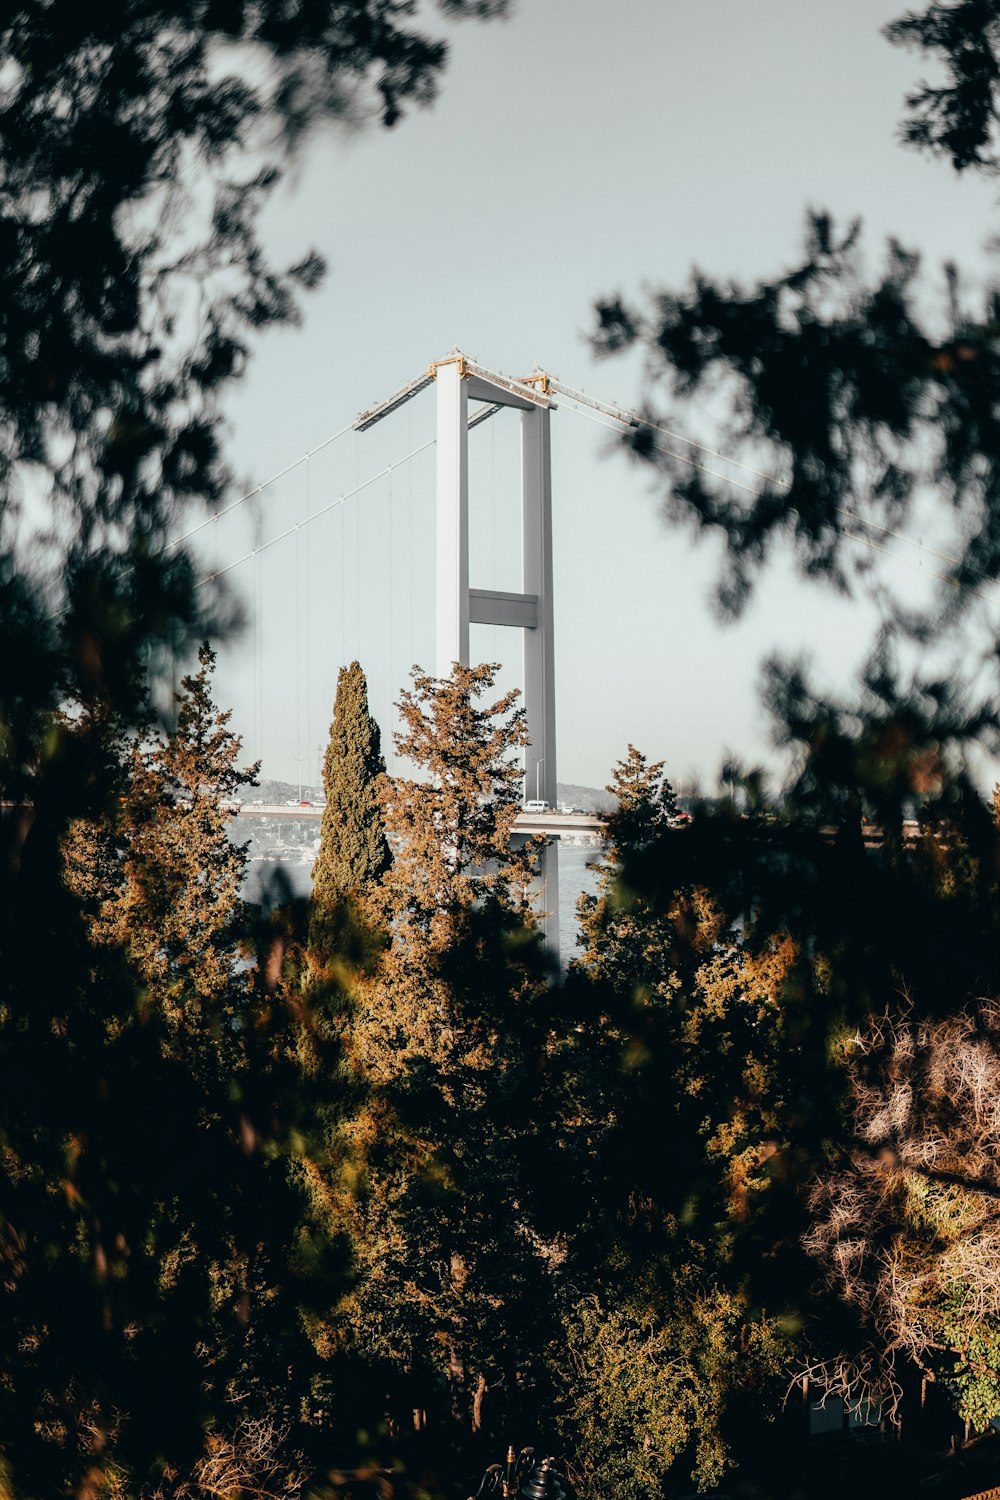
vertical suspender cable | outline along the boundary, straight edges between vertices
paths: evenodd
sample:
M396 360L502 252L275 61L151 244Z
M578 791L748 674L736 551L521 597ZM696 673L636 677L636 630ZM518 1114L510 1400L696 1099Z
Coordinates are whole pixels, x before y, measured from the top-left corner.
M407 506L408 528L408 565L407 578L409 641L407 671L414 663L414 568L413 545L414 529L413 506L413 478L412 469L408 468L407 474L408 488ZM412 407L408 416L408 452L413 450Z
M311 760L311 636L312 632L311 609L311 548L307 545L305 551L305 720L304 724L305 734L304 742L306 755L310 758L308 762L309 782L313 782L313 770ZM308 459L305 466L305 495L306 525L311 515L311 463Z
M301 720L302 716L302 621L303 593L301 585L301 570L302 544L301 533L296 528L295 538L294 583L295 633L295 744L296 776L299 800L302 794Z
M259 549L261 533L260 501L254 521L255 537L255 552L253 561L254 615L254 654L253 658L254 698L254 721L255 759L263 763L263 714L262 693L263 671L262 661L263 649L263 617L262 563Z
M393 620L394 602L393 571L393 478L391 465L388 474L388 546L389 552L388 575L388 611L389 633L388 665L389 703L393 702L396 684L394 674L393 652L394 640Z

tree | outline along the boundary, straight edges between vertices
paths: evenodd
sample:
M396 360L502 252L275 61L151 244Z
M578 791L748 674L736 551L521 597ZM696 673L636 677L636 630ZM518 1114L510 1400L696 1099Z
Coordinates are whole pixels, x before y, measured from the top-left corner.
M335 951L338 927L343 931L344 904L361 902L388 869L391 859L384 831L378 784L385 771L379 726L369 712L365 676L359 662L340 669L329 741L324 763L325 804L322 821L320 846L314 868L309 940L314 961L329 964Z
M775 1388L784 1349L774 1327L749 1317L743 1296L706 1282L695 1264L680 1266L671 1298L649 1299L646 1288L585 1296L575 1306L565 1326L564 1391L558 1420L579 1489L602 1500L634 1500L663 1491L664 1483L686 1464L698 1489L714 1488L733 1465L726 1420L734 1399Z
M306 7L190 0L109 8L79 0L25 0L0 18L3 82L0 94L0 418L5 433L0 468L0 974L0 1258L3 1486L15 1495L113 1492L111 1486L198 1458L207 1420L223 1423L229 1382L292 1270L256 1252L268 1213L262 1113L241 1123L240 1080L195 1067L175 1010L206 1020L223 979L233 867L220 864L208 876L219 903L194 915L204 981L191 971L177 921L162 953L151 929L136 933L134 955L94 939L95 908L65 883L64 838L73 818L107 819L124 784L118 746L150 720L147 680L204 634L188 555L166 544L181 511L197 501L217 502L229 482L219 444L220 393L243 372L257 330L298 317L298 290L316 285L323 262L311 253L286 272L269 265L256 235L257 217L307 128L347 117L353 102L391 124L405 103L430 99L446 48L416 30L394 0L324 0ZM446 0L449 15L499 15L504 0ZM165 1006L149 1003L147 984L159 987Z
M820 1261L826 1283L857 1317L860 1337L850 1356L820 1357L809 1373L818 1384L897 1415L912 1368L952 1392L960 1418L982 1430L996 1413L1000 1402L1000 1246L996 1225L997 1172L996 1093L1000 1078L1000 1006L995 999L976 1001L933 1022L911 1013L887 1013L843 1043L850 1088L851 1136L811 1187L807 1248Z
M411 1407L439 1408L437 1390L445 1390L458 1435L487 1421L486 1393L493 1386L512 1410L527 1371L539 1361L547 1250L531 1234L524 1197L524 1156L531 1151L539 1066L548 1031L546 969L528 896L536 862L531 843L519 847L512 831L520 806L519 748L526 742L524 716L511 693L490 701L496 666L456 667L449 679L434 679L414 670L413 686L399 702L404 726L396 746L427 778L383 780L383 808L395 859L378 890L379 911L390 939L372 976L358 986L343 1038L347 1064L364 1086L356 1108L342 1124L341 1143L360 1191L342 1197L340 1209L350 1227L358 1283L334 1314L358 1349L371 1351L393 1373L397 1391L408 1381Z
M238 770L239 740L228 728L230 713L217 710L210 695L215 654L205 642L199 650L199 671L182 679L174 728L162 742L135 741L128 756L125 787L111 825L77 829L67 842L68 879L89 910L91 939L125 954L171 1030L187 1032L190 1040L211 1038L221 1053L235 1045L234 1024L243 1027L249 983L239 970L249 920L241 892L246 873L246 845L234 844L227 835L241 788L255 784L257 767Z
M643 309L613 297L598 305L594 345L606 354L639 345L647 354L646 422L625 438L635 459L663 476L668 515L725 536L728 562L718 597L724 613L737 614L770 550L790 538L802 573L849 590L873 576L870 553L853 564L847 542L921 527L928 500L951 527L940 602L919 612L889 599L882 578L875 582L886 620L853 701L836 703L812 690L800 662L769 663L766 694L780 741L795 753L786 805L768 825L728 843L729 872L717 858L728 842L718 819L705 818L682 863L661 848L633 877L643 894L704 882L717 901L737 874L743 885L744 935L711 961L719 999L768 932L791 956L759 991L781 1044L764 1074L774 1158L795 1191L778 1195L786 1225L820 1261L824 1284L810 1292L800 1270L790 1273L813 1350L812 1374L849 1399L867 1391L894 1412L915 1369L938 1375L971 1419L981 1421L996 1398L997 1354L987 1288L993 1273L976 1168L984 1124L974 1081L989 1070L996 993L995 831L976 787L972 747L997 747L996 697L975 670L995 652L994 630L977 615L981 583L1000 577L995 289L972 302L953 267L944 268L949 324L940 330L920 304L917 255L891 241L879 275L864 274L857 223L838 231L826 214L807 218L805 248L790 269L745 288L694 273L687 288L657 293ZM945 65L941 86L920 85L908 98L904 140L950 159L957 170L995 170L1000 74L1000 32L994 3L933 0L887 28L889 41L923 48ZM745 464L739 485L666 452L658 430L664 424ZM914 644L950 648L963 668L902 676L897 659ZM744 1133L746 1113L740 1105L719 1141ZM761 1058L760 1029L747 1036L748 1056ZM708 390L717 425L704 424Z
M932 0L922 13L910 12L885 29L891 42L939 54L947 72L945 86L933 87L923 83L905 100L910 113L902 131L905 143L949 158L956 170L993 170L996 165L995 139L1000 91L1000 23L990 0Z
M566 1227L566 1258L558 1276L568 1362L557 1364L558 1419L580 1490L599 1496L646 1494L687 1471L701 1488L716 1483L732 1464L733 1430L772 1392L788 1350L779 1325L784 1298L746 1273L754 1261L761 1204L771 1189L767 1164L785 1148L792 1125L782 1099L790 1035L781 1023L781 990L793 977L798 957L794 944L738 929L727 912L725 887L718 893L690 878L699 829L682 824L664 769L630 746L608 789L616 796L597 894L581 900L581 953L572 966L566 996L567 1028L556 1045L565 1089L556 1126L568 1162L552 1211Z
M205 1441L213 1453L241 1442L231 1417L237 1389L249 1420L268 1413L288 1425L298 1393L289 1388L284 1412L274 1411L274 1361L287 1377L297 1355L295 1232L302 1206L286 1165L265 1010L268 976L249 950L247 913L239 895L245 852L227 838L235 793L253 777L237 768L240 745L210 697L214 653L204 645L196 672L183 680L171 733L122 744L118 800L106 819L74 824L64 843L65 895L56 911L65 958L55 971L75 976L75 985L49 995L41 1015L6 1016L2 1033L5 1160L0 1185L4 1337L0 1349L6 1478L11 1495L60 1492L132 1494L158 1474L179 1487L202 1462ZM39 1077L49 1082L43 1109L37 1103Z
M606 821L603 856L596 868L598 894L584 896L579 905L581 954L577 961L591 978L605 982L638 1000L640 991L650 992L669 969L673 949L672 932L657 926L653 909L625 887L627 861L659 839L665 831L676 826L677 808L673 788L663 775L663 762L649 763L642 753L629 744L627 759L617 764L608 790L616 799L616 806Z
M524 710L515 707L517 695L514 691L482 706L479 701L491 690L499 664L466 668L457 663L450 678L434 679L414 669L412 690L403 692L399 706L405 730L396 737L396 750L425 772L427 780L383 782L383 803L387 832L400 840L400 850L385 886L387 906L410 930L440 945L447 926L466 919L476 910L530 922L529 886L536 873L535 845L514 839L513 828L520 809L521 770L516 752L528 742Z

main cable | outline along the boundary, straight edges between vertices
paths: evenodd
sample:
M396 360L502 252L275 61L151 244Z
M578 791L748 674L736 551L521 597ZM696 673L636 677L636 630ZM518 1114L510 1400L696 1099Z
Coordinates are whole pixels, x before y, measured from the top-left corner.
M1000 605L1000 595L992 596L985 593L973 584L942 573L934 569L925 568L912 558L904 557L870 538L853 531L844 530L843 535L845 540L860 544L918 572L924 576L933 578L952 587L966 590L985 603L995 606ZM919 546L920 544L911 542L910 545Z
M678 441L769 482L773 477L740 460L735 459L688 436L674 431L630 409L621 407L618 403L608 403L597 400L581 389L567 386L557 380L552 380L552 389L556 394L556 405L560 404L560 399L578 400L585 405L590 404L603 409L604 414L622 422L625 427L645 426L662 433L673 441ZM540 374L544 373L536 365L536 371ZM621 418L616 417L615 412L621 412Z
M178 546L207 527L217 523L220 519L261 493L272 484L292 472L304 463L308 464L311 458L333 444L353 430L353 424L349 424L240 497L211 515L181 535L165 543L160 555Z
M1000 599L994 599L974 586L912 561L856 532L845 529L842 534L847 539L867 546L871 549L951 586L968 589L977 597L988 603L999 603ZM879 522L864 517L845 506L841 508L842 515L860 524L956 567L961 567L960 560L892 529ZM722 474L658 444L654 444L655 451L720 481L743 490L758 499L760 491L738 480ZM630 429L626 423L591 412L572 404L565 406L563 397L557 405L585 417L612 431L622 434ZM759 471L750 470L770 482L775 481ZM706 449L721 459L725 456Z
M436 444L436 438L427 441L402 458L387 466L360 483L353 489L342 494L336 499L311 513L306 520L295 524L223 567L202 577L194 587L199 589L254 558L271 547L302 530L316 519L343 505L345 501L357 495L388 474Z
M728 484L732 485L756 497L760 490L739 480L710 469L696 461L674 452L659 444L653 444L655 451ZM613 418L608 418L573 404L565 405L566 397L554 403L557 409L567 409L596 423L609 430L620 434L629 430L628 424ZM759 476L766 479L766 475Z

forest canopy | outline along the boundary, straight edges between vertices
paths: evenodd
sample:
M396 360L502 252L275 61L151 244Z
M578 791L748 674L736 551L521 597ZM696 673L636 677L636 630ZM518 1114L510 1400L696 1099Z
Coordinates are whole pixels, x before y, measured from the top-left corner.
M600 304L594 343L607 355L638 345L648 358L648 402L631 454L660 477L672 512L727 539L723 605L735 611L777 539L790 536L805 573L849 586L843 543L855 528L904 528L932 501L953 525L945 607L892 613L854 702L820 697L794 663L769 669L770 705L799 762L781 798L733 770L727 795L682 810L662 764L630 745L613 772L604 846L568 973L547 955L537 915L538 845L516 834L526 721L489 662L410 678L397 747L414 774L389 778L360 663L341 673L325 770L327 808L311 900L245 901L246 851L230 826L234 802L257 776L215 695L207 624L224 636L227 601L198 598L189 557L167 544L178 517L227 493L219 397L245 370L260 329L294 320L324 270L319 252L283 269L269 264L258 216L293 157L323 125L388 126L432 98L447 57L428 11L394 0L94 4L17 0L0 24L0 828L0 1493L15 1500L192 1500L399 1491L422 1499L462 1491L511 1438L558 1449L565 1478L591 1500L629 1500L727 1484L748 1496L802 1493L803 1444L774 1438L790 1388L844 1402L845 1421L917 1432L852 1476L858 1495L938 1483L942 1449L1000 1412L1000 1241L995 1230L1000 878L999 808L979 795L967 752L998 734L995 687L893 668L892 647L974 627L979 588L1000 576L995 296L972 299L952 272L949 328L931 327L916 296L916 254L892 244L880 274L862 273L858 231L814 212L796 266L743 288L695 274L688 289ZM944 72L905 103L903 139L969 172L996 169L1000 25L995 2L933 3L888 28ZM722 415L714 446L744 464L749 488L678 462L660 442L663 415L679 430L705 395ZM488 21L504 0L440 0L440 14ZM186 662L167 716L153 710L171 661ZM844 1487L837 1468L810 1477L810 1493Z

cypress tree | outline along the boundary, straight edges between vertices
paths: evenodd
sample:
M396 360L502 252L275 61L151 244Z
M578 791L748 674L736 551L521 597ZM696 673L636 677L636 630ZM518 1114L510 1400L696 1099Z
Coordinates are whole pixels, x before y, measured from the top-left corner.
M321 842L313 873L313 897L308 941L315 961L328 963L334 949L339 913L343 912L345 897L356 903L386 873L392 860L386 840L379 798L379 782L385 771L379 726L369 711L366 679L361 665L356 661L340 669L329 741L324 762L325 805L321 829Z

